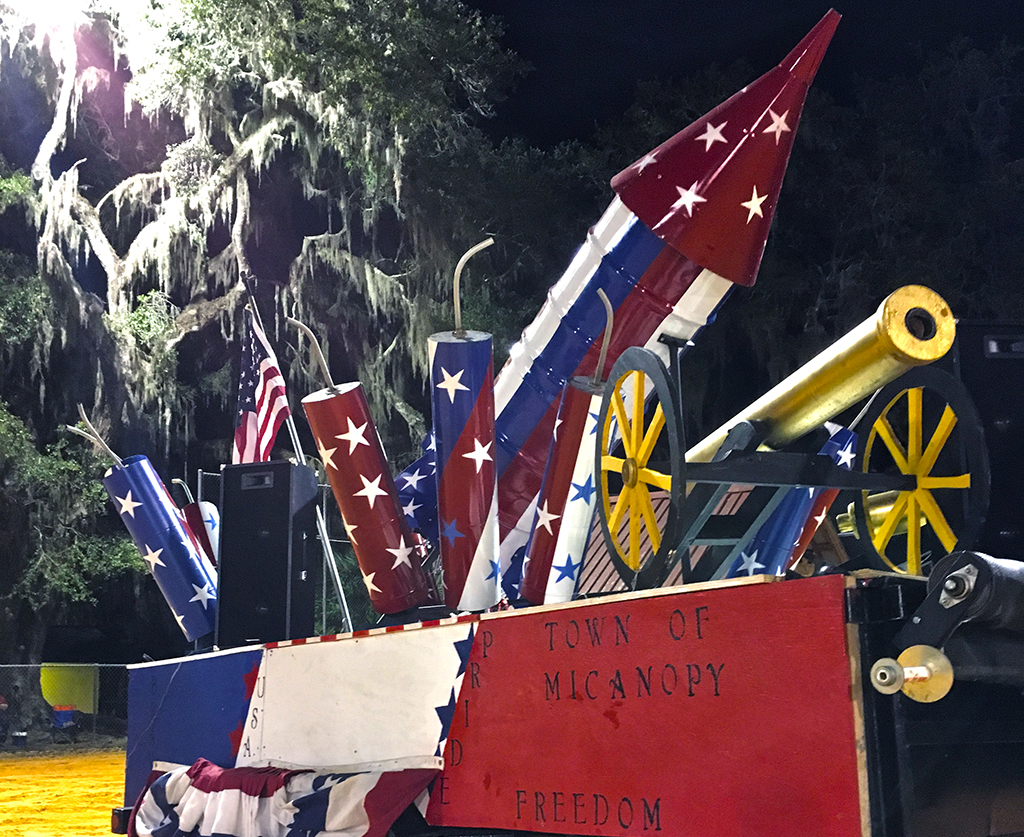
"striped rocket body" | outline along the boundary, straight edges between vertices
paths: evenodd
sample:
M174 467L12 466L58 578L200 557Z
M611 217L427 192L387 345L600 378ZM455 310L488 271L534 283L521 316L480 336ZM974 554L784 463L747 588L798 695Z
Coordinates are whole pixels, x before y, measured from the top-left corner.
M534 604L541 604L570 601L574 595L583 564L597 500L593 448L603 389L600 385L595 387L589 378L577 378L567 384L561 398L547 466L537 504L537 510L527 550L519 593L520 597Z
M373 607L378 613L391 614L424 604L432 599L430 583L420 564L416 542L399 504L398 494L361 385L349 382L332 390L324 389L307 396L302 401L319 453L341 513Z
M217 574L208 558L200 552L183 514L178 509L146 456L132 456L108 471L102 482L187 639L193 641L213 632L216 622L217 592Z
M627 346L642 345L667 358L667 348L657 341L663 333L690 341L708 324L734 284L749 286L755 281L806 94L840 17L831 10L779 65L620 173L611 182L616 196L516 346L496 381L496 460L498 475L501 569L505 569L528 541L562 387L570 377L593 375L600 351L595 341L605 325L605 310L596 292L599 287L607 293L615 314L615 328L603 376Z
M495 385L502 568L508 564L514 552L528 541L563 385L570 377L593 375L601 352L597 341L605 325L605 310L596 290L603 289L615 310L615 324L603 375L627 346L644 345L667 360L667 347L657 341L661 333L692 340L709 321L734 284L685 258L658 238L617 199L613 201L560 281L552 288L545 305L514 348Z
M806 93L840 17L831 10L779 65L614 177L611 184L617 196L513 351L496 385L502 561L507 562L526 539L543 467L540 461L554 421L552 404L569 376L593 374L599 350L594 341L604 325L604 313L595 291L602 286L615 309L615 328L604 375L627 345L646 346L666 358L666 349L657 342L661 333L691 340L712 317L734 283L752 286L760 263Z
M497 497L495 463L493 370L491 335L470 330L459 336L447 331L429 337L431 396L435 450L439 538L446 603L452 609L462 611L482 611L496 604L500 596L500 569L498 559Z

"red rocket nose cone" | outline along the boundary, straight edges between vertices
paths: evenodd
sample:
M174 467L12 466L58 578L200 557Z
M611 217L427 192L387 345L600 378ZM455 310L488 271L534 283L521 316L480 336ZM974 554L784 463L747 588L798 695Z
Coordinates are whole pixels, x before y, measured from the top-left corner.
M831 10L780 64L616 176L610 183L625 205L659 237L690 260L740 285L754 284L807 90L841 16Z
M799 43L780 65L808 85L811 83L841 18L839 13L832 8Z

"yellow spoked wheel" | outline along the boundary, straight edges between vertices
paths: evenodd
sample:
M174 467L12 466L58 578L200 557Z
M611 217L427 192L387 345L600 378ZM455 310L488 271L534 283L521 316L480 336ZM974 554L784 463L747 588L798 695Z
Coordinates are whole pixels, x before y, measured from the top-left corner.
M862 539L867 539L886 568L915 575L926 574L931 564L955 549L971 549L987 513L990 481L988 457L981 422L970 396L958 379L938 369L923 367L914 369L876 393L862 419L867 428L860 457L863 472L911 474L917 479L915 489L878 493L862 492L856 508L858 528Z
M612 561L630 589L645 589L662 584L675 551L679 511L685 487L683 471L683 435L678 413L678 400L665 367L654 353L635 346L624 351L615 364L606 387L599 420L599 436L596 454L600 521Z

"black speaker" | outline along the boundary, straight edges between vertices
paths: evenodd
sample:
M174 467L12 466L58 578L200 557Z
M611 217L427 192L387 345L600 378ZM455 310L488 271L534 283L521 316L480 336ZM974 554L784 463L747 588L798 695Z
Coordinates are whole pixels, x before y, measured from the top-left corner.
M1009 322L962 321L957 324L956 358L961 379L973 398L982 420L990 460L992 481L989 513L975 549L1002 558L1024 559L1024 424L1024 322Z
M221 648L307 637L314 634L316 581L320 562L316 547L316 503L319 489L313 471L306 466L283 461L226 466L222 472L220 552L218 567L218 605L215 643Z

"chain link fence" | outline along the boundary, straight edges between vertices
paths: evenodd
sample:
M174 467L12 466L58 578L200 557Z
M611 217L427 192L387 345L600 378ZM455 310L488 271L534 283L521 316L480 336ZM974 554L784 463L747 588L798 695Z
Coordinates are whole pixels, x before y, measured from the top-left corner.
M37 750L59 745L80 744L95 746L110 746L126 736L128 712L128 673L125 664L45 663L41 665L0 665L0 748Z

